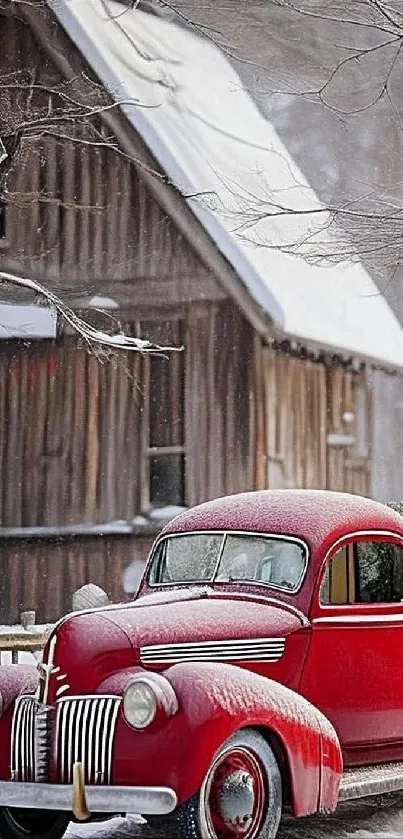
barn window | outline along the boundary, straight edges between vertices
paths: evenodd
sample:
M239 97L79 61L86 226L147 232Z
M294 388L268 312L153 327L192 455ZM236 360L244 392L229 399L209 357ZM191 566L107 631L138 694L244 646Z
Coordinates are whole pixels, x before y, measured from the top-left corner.
M184 352L152 355L144 358L143 456L144 460L142 486L142 505L143 509L173 505L183 505L185 501L185 446L184 423ZM141 324L141 336L146 337L164 346L181 346L183 342L182 321L176 320L169 322L147 322Z
M6 237L6 207L4 203L0 203L0 240L5 239Z

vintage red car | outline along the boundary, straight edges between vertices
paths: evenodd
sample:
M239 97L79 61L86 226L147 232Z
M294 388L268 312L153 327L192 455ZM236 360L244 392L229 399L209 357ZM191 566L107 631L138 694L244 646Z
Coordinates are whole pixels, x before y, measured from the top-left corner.
M54 626L38 673L16 665L0 669L0 835L5 839L59 839L69 820L98 818L117 813L140 813L154 824L157 834L210 839L267 839L275 836L284 807L297 816L336 809L338 801L403 788L403 517L389 507L357 496L327 492L283 490L239 494L209 502L181 514L166 527L154 546L135 601L71 614Z

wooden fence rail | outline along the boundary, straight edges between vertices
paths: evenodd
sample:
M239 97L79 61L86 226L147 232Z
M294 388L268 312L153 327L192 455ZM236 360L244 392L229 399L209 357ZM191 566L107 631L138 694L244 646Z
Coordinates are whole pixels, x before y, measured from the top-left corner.
M42 626L35 626L36 614L34 611L22 612L20 616L20 625L5 627L0 633L0 664L4 664L3 655L11 654L11 663L16 665L19 661L19 653L41 653L52 628L52 625Z
M5 633L0 633L0 663L3 663L2 658L2 653L11 653L11 660L13 664L18 663L19 657L19 653L25 652L33 653L42 651L49 633L41 631L25 631L17 630L13 632L10 627L10 632Z

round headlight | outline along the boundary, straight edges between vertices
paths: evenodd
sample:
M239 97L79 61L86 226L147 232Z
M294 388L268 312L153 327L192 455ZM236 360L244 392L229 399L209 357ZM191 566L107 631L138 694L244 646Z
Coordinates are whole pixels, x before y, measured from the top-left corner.
M137 729L142 729L147 727L153 721L157 711L157 698L151 685L144 681L136 680L129 684L123 696L123 710L124 716L129 725Z

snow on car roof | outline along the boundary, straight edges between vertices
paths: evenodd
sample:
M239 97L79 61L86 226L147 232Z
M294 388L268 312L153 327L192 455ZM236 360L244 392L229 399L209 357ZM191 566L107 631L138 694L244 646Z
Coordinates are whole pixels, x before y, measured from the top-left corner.
M133 8L122 10L122 4L105 0L46 0L70 36L165 171L178 188L220 252L225 256L251 297L270 316L274 325L292 337L403 368L403 331L389 306L362 264L313 265L294 254L281 252L277 246L310 240L317 216L313 212L321 203L268 120L261 113L226 57L213 43L180 26ZM303 211L303 215L267 215L270 202ZM248 228L251 213L261 219Z
M201 504L179 515L164 528L163 534L209 530L234 530L280 534L302 538L313 547L325 546L346 533L369 530L393 531L403 536L403 518L384 504L356 495L320 490L264 490L226 496Z

